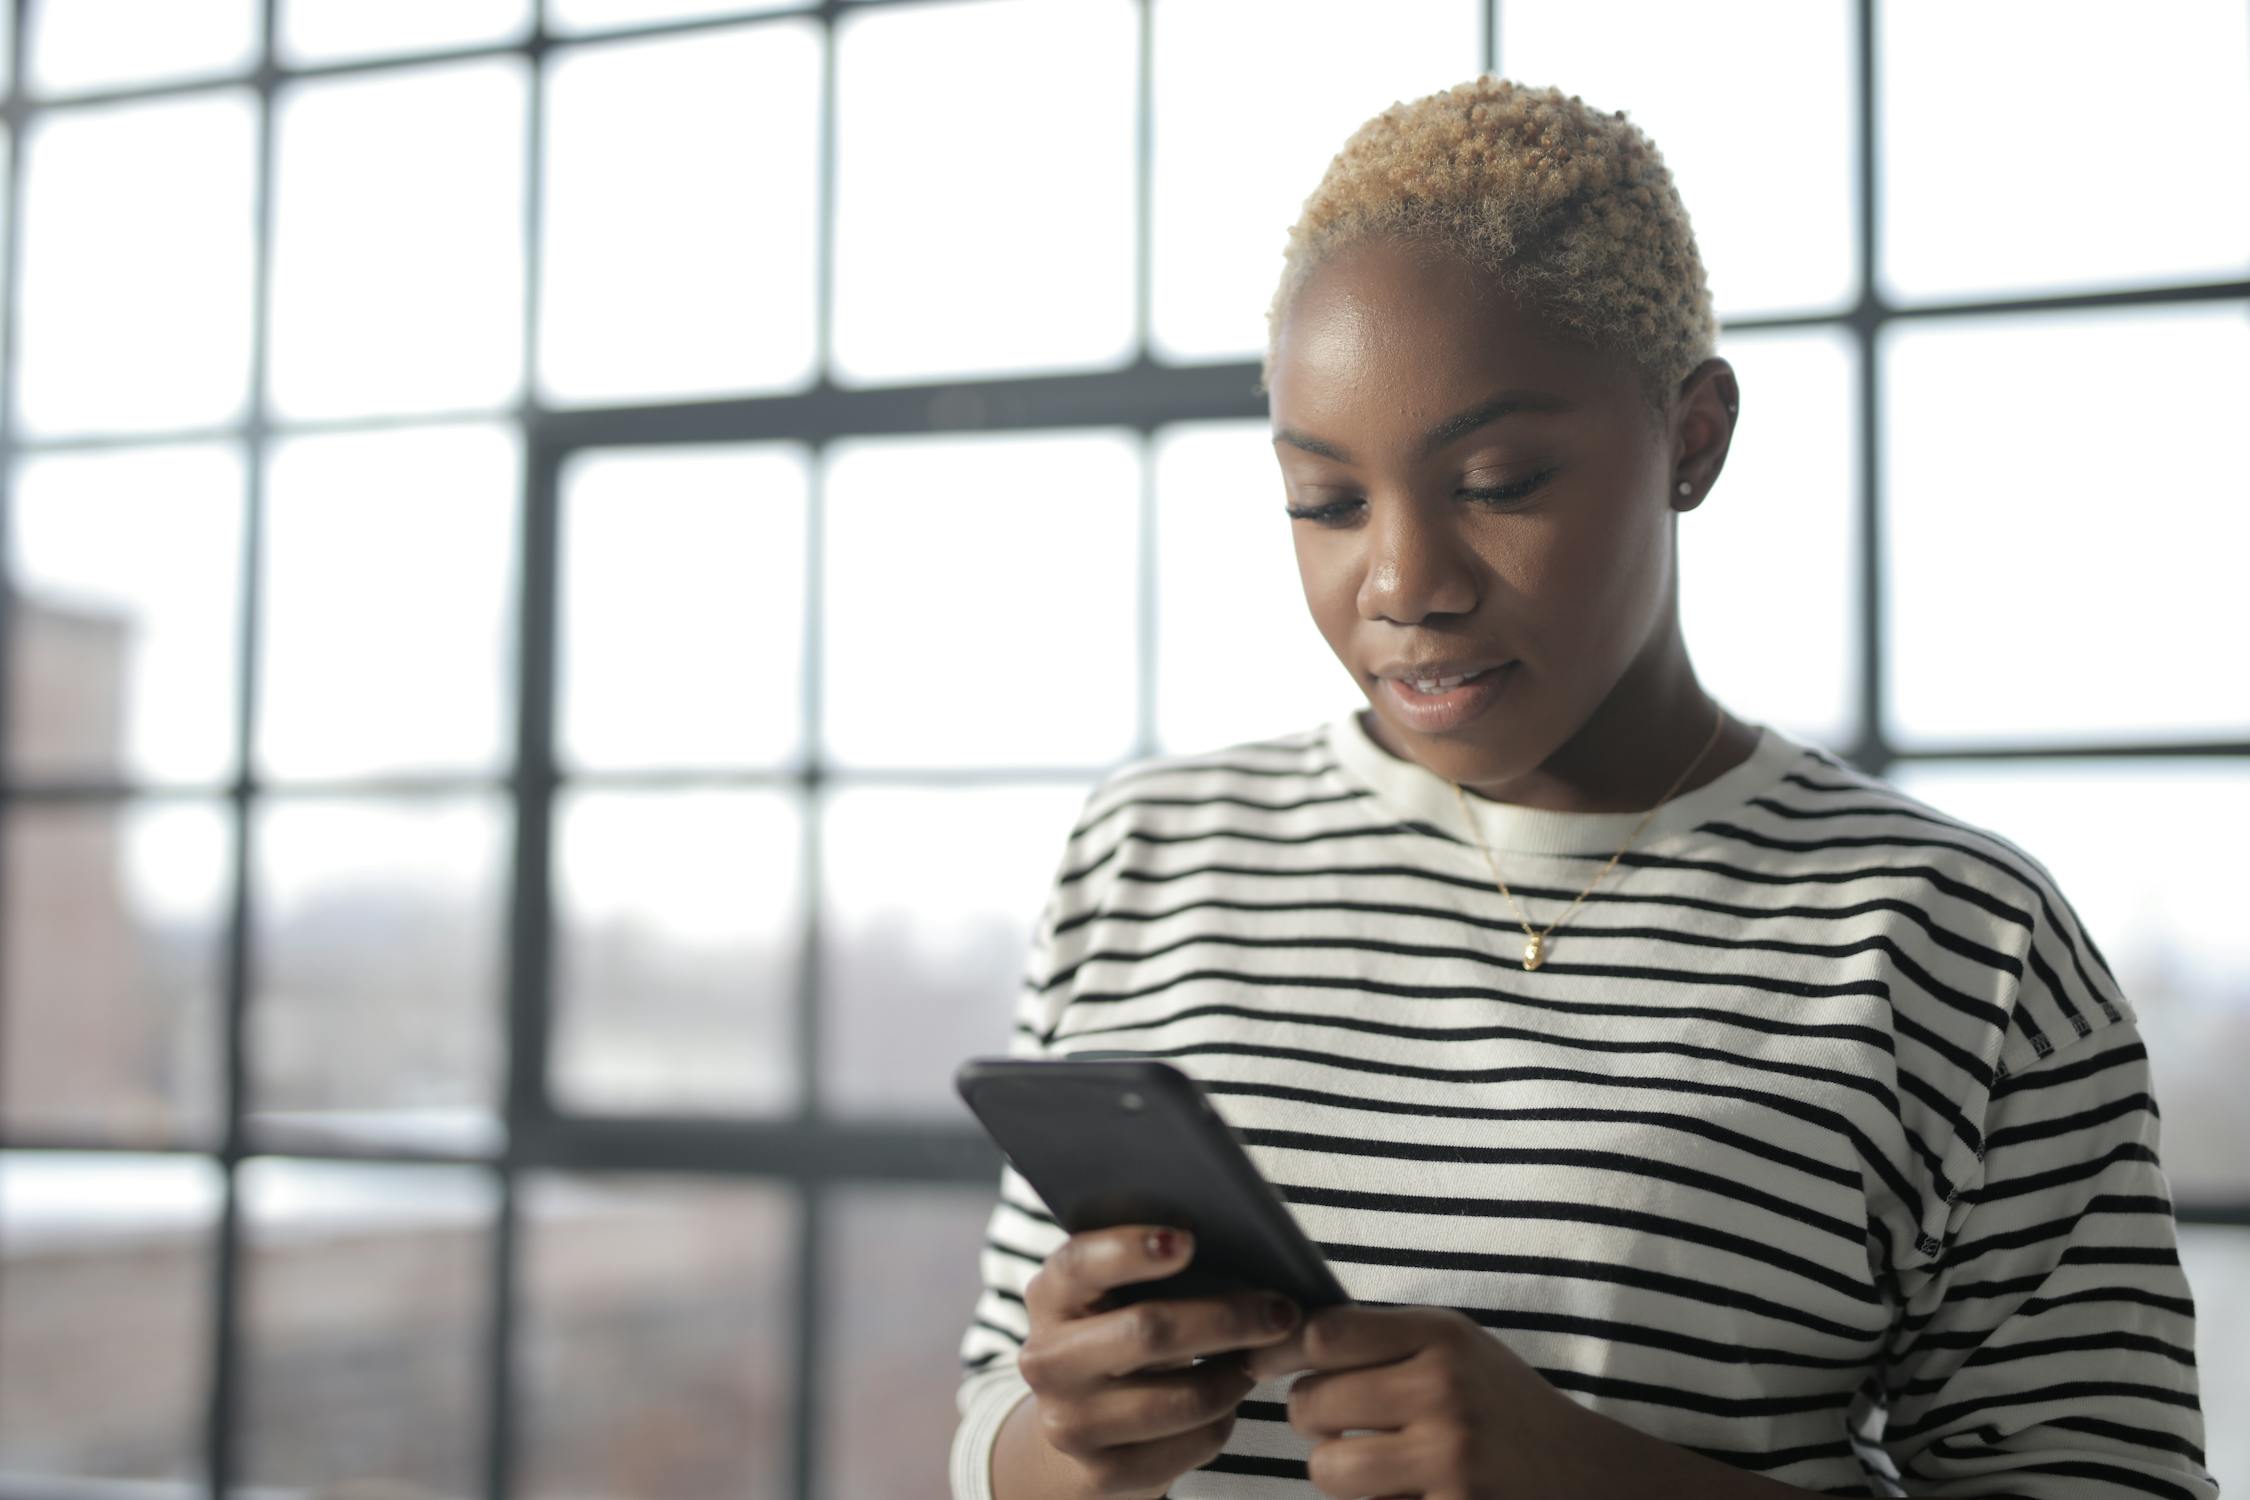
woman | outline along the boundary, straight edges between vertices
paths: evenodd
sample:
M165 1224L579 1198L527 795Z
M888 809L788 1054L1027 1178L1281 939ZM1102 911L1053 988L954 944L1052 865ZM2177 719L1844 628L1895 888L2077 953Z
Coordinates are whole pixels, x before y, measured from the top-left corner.
M958 1500L1092 1497L1788 1495L1815 1493L2207 1497L2192 1325L2136 1016L2046 868L2022 850L1711 699L1691 668L1677 617L1676 524L1720 474L1740 407L1686 216L1655 148L1619 114L1487 76L1376 116L1336 156L1293 231L1271 315L1265 384L1307 605L1370 705L1313 730L1120 768L1089 796L1045 909L1011 1050L1030 1057L1124 1048L1167 1059L1200 1079L1357 1302L1268 1326L1255 1295L1106 1306L1107 1288L1176 1270L1192 1247L1145 1225L1066 1237L1022 1178L1004 1169L964 1363L951 1481Z

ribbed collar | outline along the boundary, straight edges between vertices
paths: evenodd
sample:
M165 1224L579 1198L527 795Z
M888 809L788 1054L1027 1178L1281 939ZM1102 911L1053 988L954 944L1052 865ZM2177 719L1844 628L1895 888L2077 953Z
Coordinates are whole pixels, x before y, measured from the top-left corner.
M1468 856L1481 864L1482 857L1449 782L1420 764L1396 757L1369 737L1356 708L1326 723L1324 736L1344 775L1371 790L1396 816L1431 825L1461 843ZM1492 801L1470 793L1468 801L1483 839L1495 850L1527 855L1607 858L1625 844L1646 811L1607 813L1554 811ZM1705 785L1663 804L1632 844L1637 851L1684 832L1749 800L1807 752L1807 746L1766 724L1757 724L1760 736L1750 756Z

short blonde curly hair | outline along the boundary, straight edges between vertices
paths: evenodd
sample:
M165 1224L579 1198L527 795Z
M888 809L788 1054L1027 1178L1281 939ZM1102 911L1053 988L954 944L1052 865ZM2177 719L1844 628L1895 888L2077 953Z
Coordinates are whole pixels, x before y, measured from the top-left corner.
M1332 159L1289 234L1281 278L1267 315L1268 339L1258 390L1266 391L1285 314L1312 271L1346 248L1370 237L1396 237L1448 247L1494 277L1540 317L1600 348L1623 354L1637 370L1651 412L1661 414L1686 376L1716 351L1718 325L1686 210L1655 144L1620 111L1604 113L1552 86L1536 89L1489 74L1413 101L1395 103L1360 126Z

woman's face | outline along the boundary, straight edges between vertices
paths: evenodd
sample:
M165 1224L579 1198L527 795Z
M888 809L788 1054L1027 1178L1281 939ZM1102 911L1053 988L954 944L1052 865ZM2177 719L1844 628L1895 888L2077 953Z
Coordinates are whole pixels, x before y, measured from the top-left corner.
M1290 520L1305 597L1320 631L1373 704L1373 736L1388 749L1498 800L1571 809L1641 793L1627 762L1669 765L1668 782L1686 759L1664 760L1677 733L1692 733L1690 752L1708 736L1712 709L1695 685L1678 637L1673 581L1674 513L1698 503L1724 454L1725 406L1736 399L1731 369L1708 361L1663 422L1648 411L1630 364L1554 332L1467 264L1443 252L1379 240L1345 252L1313 273L1285 314L1268 377L1275 449L1292 511L1316 513ZM1464 690L1426 699L1387 679L1437 665L1500 668ZM1695 481L1691 496L1675 493L1680 477Z

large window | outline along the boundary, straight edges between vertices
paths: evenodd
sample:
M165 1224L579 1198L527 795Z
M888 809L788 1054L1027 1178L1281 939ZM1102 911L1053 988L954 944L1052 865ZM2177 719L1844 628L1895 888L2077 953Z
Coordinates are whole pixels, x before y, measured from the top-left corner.
M2250 501L2234 449L2250 399L2250 18L2237 0L2132 8L2026 0L1719 0L1704 6L1571 0L544 0L17 0L6 22L0 538L0 1495L409 1493L449 1496L942 1500L957 1358L998 1162L949 1088L961 1057L1000 1049L1032 925L1078 799L1121 760L1299 729L1360 701L1303 609L1255 372L1285 229L1342 138L1376 110L1491 70L1625 110L1659 142L1694 217L1744 401L1725 479L1681 525L1684 627L1700 673L1722 699L2021 843L2072 895L2146 1023L2201 1331L2213 1470L2249 1483L2250 1277L2250 941L2228 852L2250 826L2250 682L2236 660ZM1273 669L1219 680L1202 660L1214 640Z

